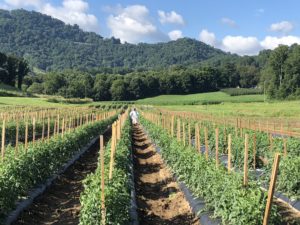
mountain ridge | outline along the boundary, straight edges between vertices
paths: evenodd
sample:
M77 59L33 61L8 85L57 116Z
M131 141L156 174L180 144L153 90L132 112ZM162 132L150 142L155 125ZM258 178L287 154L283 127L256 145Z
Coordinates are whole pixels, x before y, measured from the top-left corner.
M153 44L146 43L132 44L126 43L122 44L118 38L104 38L100 35L93 32L85 32L80 29L78 25L68 25L59 20L35 11L27 11L23 9L9 11L5 10L0 10L0 51L9 54L14 54L20 57L27 59L31 66L47 71L74 68L82 70L103 67L122 67L134 69L145 68L161 68L173 65L187 65L207 60L217 56L229 54L222 51L197 40L189 38L184 38L168 42L161 42Z

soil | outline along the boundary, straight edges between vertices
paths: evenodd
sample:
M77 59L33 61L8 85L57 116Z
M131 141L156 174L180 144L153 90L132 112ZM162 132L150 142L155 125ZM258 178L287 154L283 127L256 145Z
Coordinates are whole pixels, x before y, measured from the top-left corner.
M80 193L84 190L82 182L86 177L89 174L95 171L97 167L99 148L99 139L84 155L71 166L47 189L45 193L37 198L30 207L22 213L14 224L15 225L71 225L79 224L80 202ZM108 130L104 135L105 139L109 139L112 130Z
M164 163L160 155L156 152L155 148L145 134L140 126L134 126L133 138L135 181L139 220L141 225L200 225L199 221L192 212L188 203L171 173Z

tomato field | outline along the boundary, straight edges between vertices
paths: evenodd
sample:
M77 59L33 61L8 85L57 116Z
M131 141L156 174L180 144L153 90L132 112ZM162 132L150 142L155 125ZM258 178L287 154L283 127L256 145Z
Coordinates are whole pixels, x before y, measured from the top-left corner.
M289 135L282 130L264 129L251 123L232 122L203 116L196 113L184 113L158 108L141 106L138 110L140 114L139 125L131 125L128 108L125 104L122 108L94 107L59 108L19 107L9 108L1 113L2 127L1 131L0 198L0 221L4 224L45 224L54 222L86 225L103 224L229 224L237 225L276 224L299 224L300 218L299 212L300 140L296 134ZM41 186L43 190L36 194ZM80 160L79 167L75 165Z

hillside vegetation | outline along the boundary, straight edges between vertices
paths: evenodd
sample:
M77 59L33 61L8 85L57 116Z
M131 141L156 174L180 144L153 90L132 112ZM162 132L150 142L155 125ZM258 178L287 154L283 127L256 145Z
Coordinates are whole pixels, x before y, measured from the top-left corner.
M14 10L10 11L0 10L0 49L5 53L12 53L24 57L34 66L44 70L56 70L70 68L87 69L87 68L110 67L143 68L163 67L175 64L186 64L196 63L213 57L219 55L225 55L225 53L201 42L192 39L186 38L166 43L148 44L141 43L137 45L125 43L121 44L119 39L112 38L106 39L95 33L87 32L82 31L77 25L73 26L67 25L61 21L40 13L23 10Z

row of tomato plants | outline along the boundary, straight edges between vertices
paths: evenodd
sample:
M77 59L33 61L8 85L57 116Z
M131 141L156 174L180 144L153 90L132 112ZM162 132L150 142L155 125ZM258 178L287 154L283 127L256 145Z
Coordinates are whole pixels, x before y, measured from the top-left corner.
M130 190L134 187L130 187L130 181L131 151L131 128L129 120L127 120L122 130L121 138L116 145L114 167L111 181L109 178L109 169L111 149L109 142L105 148L105 192L104 190L105 197L106 219L106 224L117 225L124 225L129 224L130 218L129 214L130 204ZM81 205L80 220L80 224L85 225L97 225L101 224L101 178L100 155L99 158L99 163L96 171L88 176L84 181L84 190L80 198Z
M18 137L19 141L23 141L25 140L26 130L26 122L24 121L19 121L18 124L14 121L11 121L6 124L5 129L5 135L6 141L4 141L8 144L14 145L16 140L17 128L18 130ZM28 140L32 140L33 136L33 130L35 126L35 133L36 137L41 136L44 128L44 133L45 137L47 136L48 132L48 122L49 121L45 120L43 121L36 121L35 125L34 126L32 121L28 121L27 123L28 127L28 137L27 135ZM57 122L57 119L52 118L49 123L49 129L50 135L54 133L54 126L56 125L55 122ZM62 128L62 118L60 121L60 131ZM2 129L0 129L0 138L2 134ZM68 121L65 122L68 123Z
M263 132L255 131L247 129L243 129L242 134L249 134L249 151L248 164L250 169L252 169L252 174L251 179L255 179L262 184L261 185L266 186L269 182L272 164L276 152L280 152L284 156L284 138L277 136L273 136L270 143L270 134ZM300 174L300 139L292 137L286 137L287 155L282 158L278 175L278 180L276 186L276 190L281 192L292 198L294 200L300 200L300 190L299 186ZM218 126L219 130L219 139L218 137L219 152L226 155L228 150L228 134L232 134L231 156L232 164L236 171L242 171L244 164L244 149L245 139L244 135L241 135L240 130L236 133L236 128L231 126ZM207 121L202 123L200 131L200 141L203 146L205 143L205 127L207 128L208 134L208 140L209 150L213 157L216 147L215 125ZM254 159L255 161L255 167L263 170L261 176L255 176L254 165ZM191 133L194 134L196 121L192 121L186 120L186 125L189 121L191 124ZM256 149L254 154L254 144ZM254 136L256 137L256 141L254 141Z
M19 154L17 159L14 159L14 148L8 146L6 156L4 161L0 163L0 223L15 206L16 202L26 198L29 190L42 183L50 176L58 172L63 165L75 154L83 147L87 145L93 138L104 132L108 125L110 125L117 117L116 115L105 120L88 124L78 128L71 132L67 133L63 136L60 135L50 138L50 140L45 142L37 142L34 145L30 143L26 152L24 145L19 145Z
M223 224L246 225L254 225L262 223L267 197L266 193L261 190L259 184L254 181L250 181L247 187L243 187L243 178L241 174L233 172L229 174L225 168L221 166L217 167L214 159L210 157L207 161L204 155L200 154L193 147L185 146L172 137L163 129L144 119L141 120L148 131L151 137L161 149L162 155L167 164L177 176L179 180L187 185L196 197L201 197L205 199L207 210L212 210L215 217L221 218ZM273 205L269 224L282 224L276 206Z

